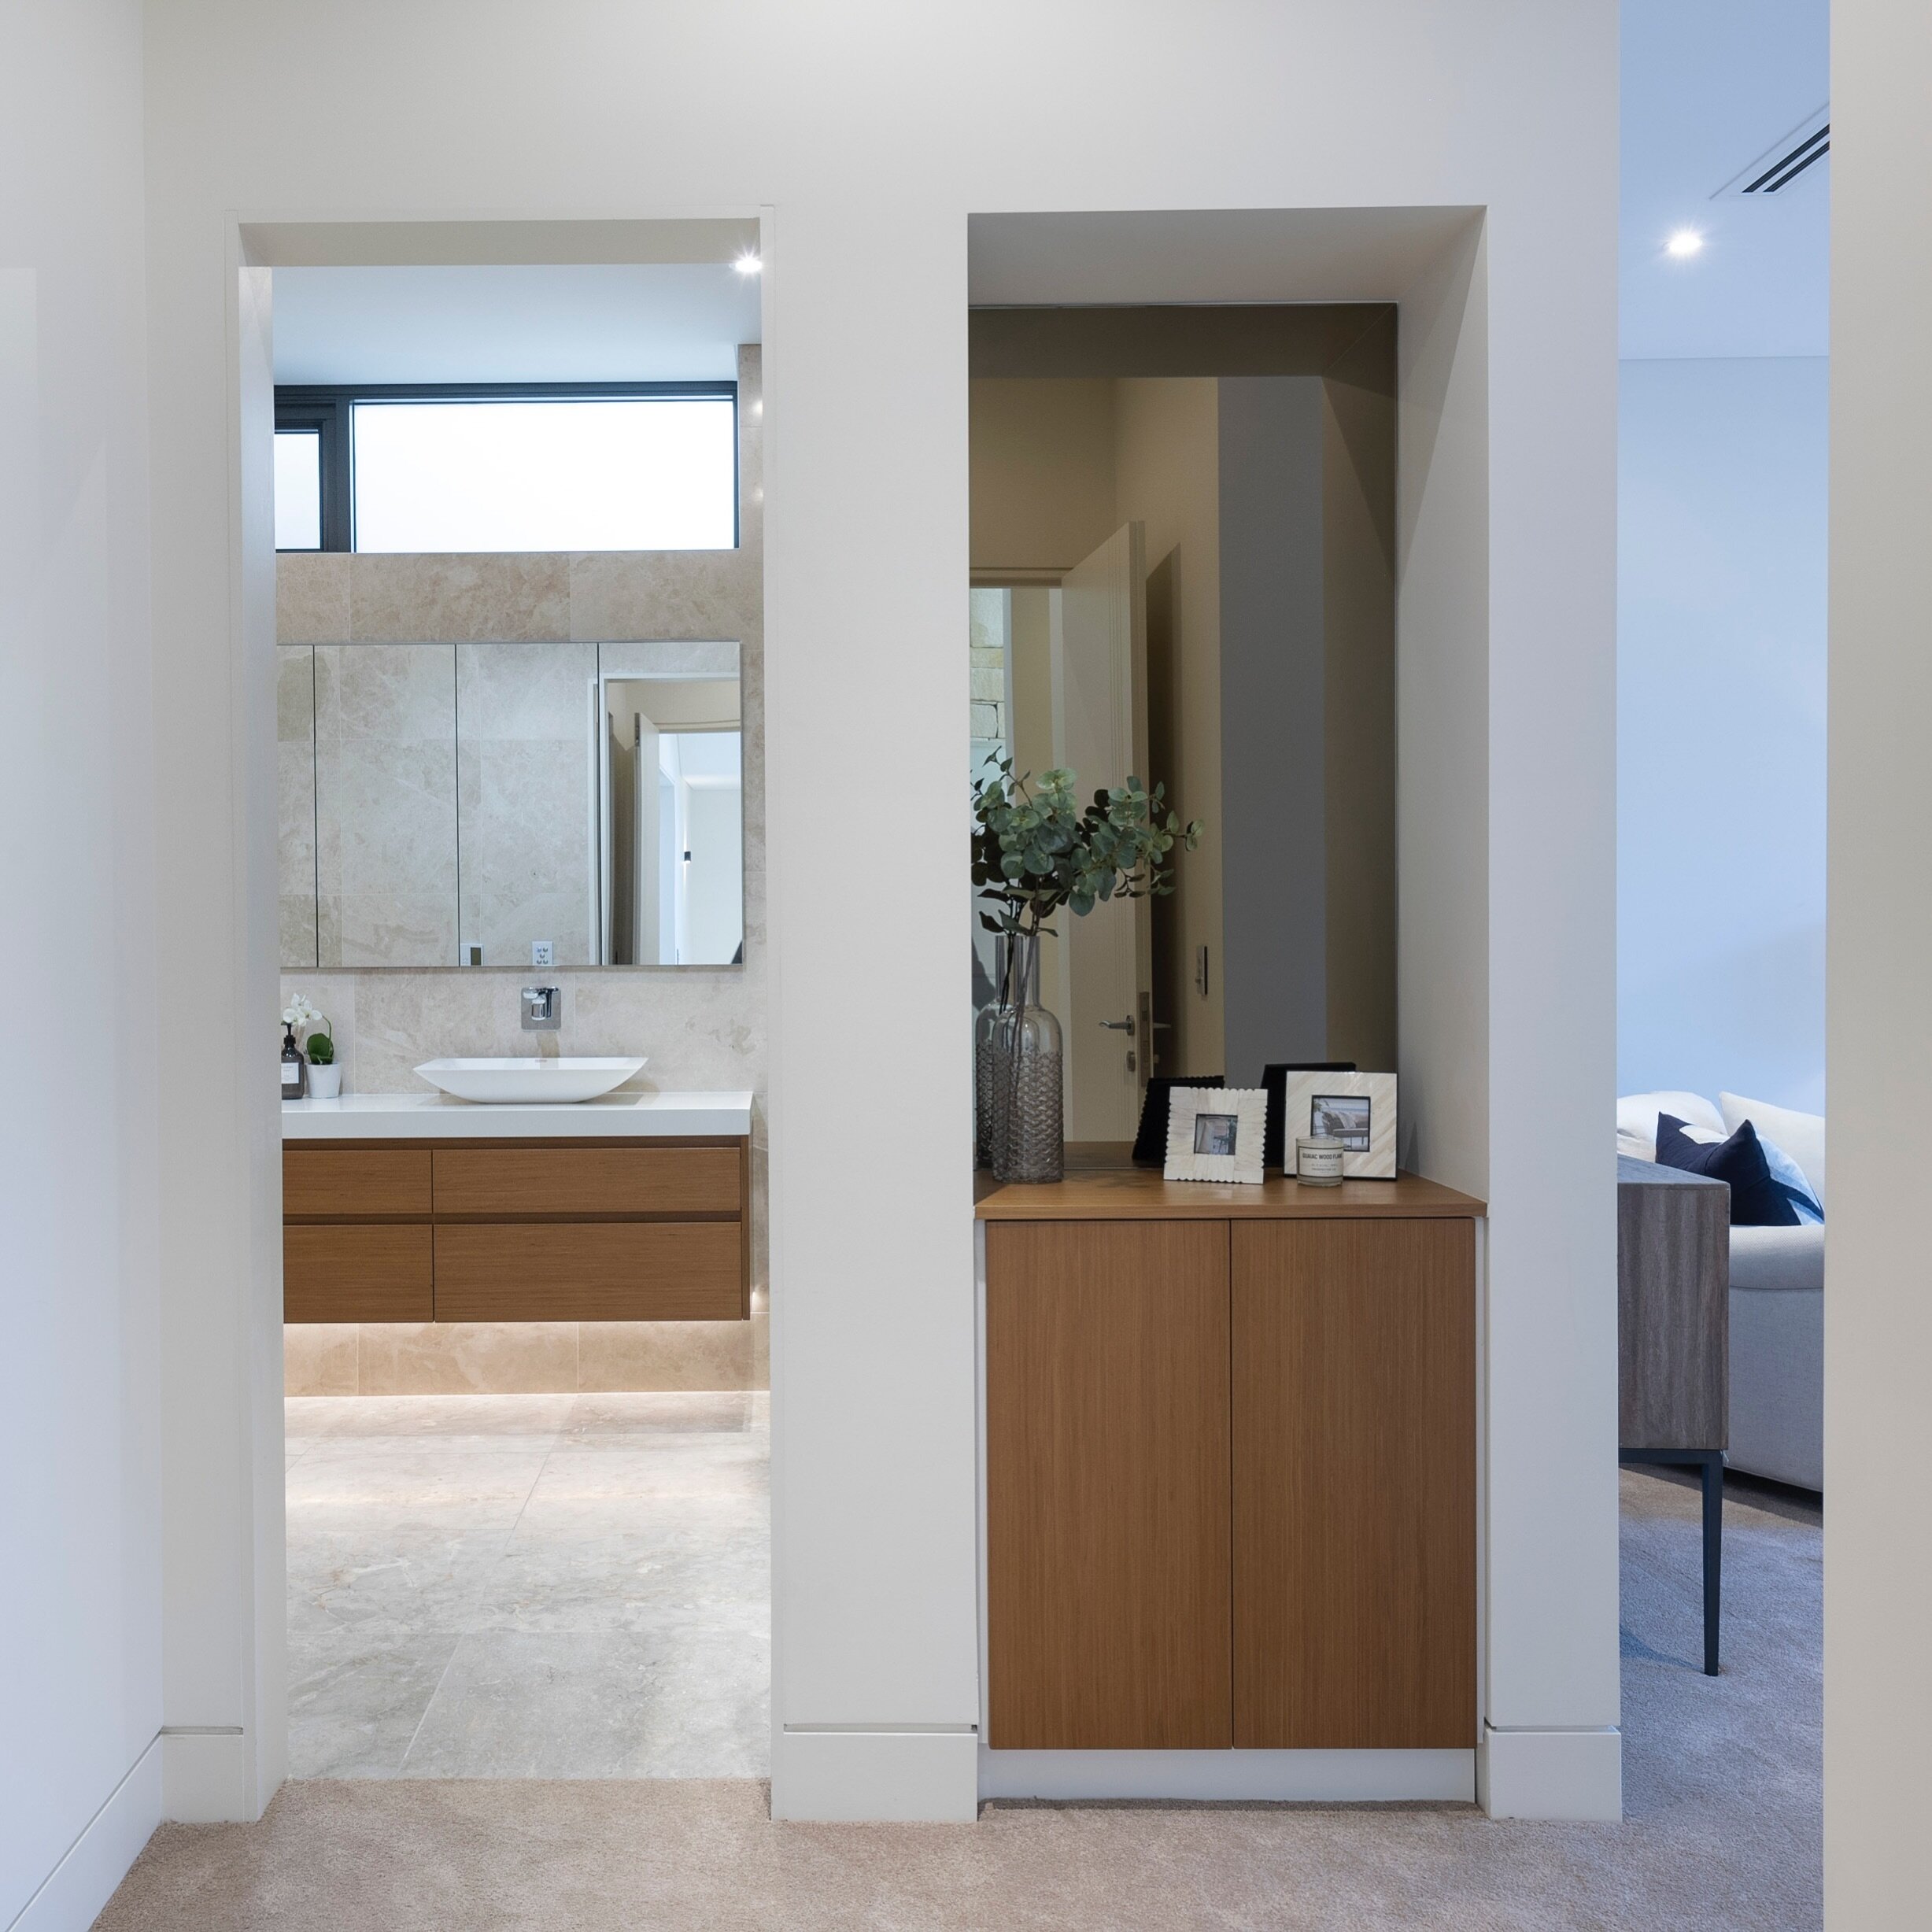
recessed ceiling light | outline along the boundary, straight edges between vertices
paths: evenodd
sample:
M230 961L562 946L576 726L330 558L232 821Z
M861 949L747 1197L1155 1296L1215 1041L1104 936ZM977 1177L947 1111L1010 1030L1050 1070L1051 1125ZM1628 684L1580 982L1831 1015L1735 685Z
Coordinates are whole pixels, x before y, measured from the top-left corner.
M1666 253L1675 260L1687 260L1700 253L1705 245L1705 237L1700 231L1684 227L1672 233L1665 245Z
M739 274L748 276L759 274L762 268L762 260L756 253L747 249L737 258L733 265Z

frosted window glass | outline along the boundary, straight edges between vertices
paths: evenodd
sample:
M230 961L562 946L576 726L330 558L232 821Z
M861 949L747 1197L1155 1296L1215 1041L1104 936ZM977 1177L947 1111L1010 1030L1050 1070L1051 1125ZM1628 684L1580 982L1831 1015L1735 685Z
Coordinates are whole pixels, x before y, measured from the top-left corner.
M736 542L735 408L729 399L634 399L358 402L353 409L355 548L370 552L482 552L731 549Z
M321 546L320 434L317 430L276 431L274 439L274 501L275 545L277 550L318 550Z

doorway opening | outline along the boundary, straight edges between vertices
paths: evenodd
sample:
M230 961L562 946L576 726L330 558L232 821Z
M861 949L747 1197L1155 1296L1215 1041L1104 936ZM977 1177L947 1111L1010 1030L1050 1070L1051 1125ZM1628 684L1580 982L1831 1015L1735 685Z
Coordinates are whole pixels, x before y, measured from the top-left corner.
M763 767L762 531L761 327L755 223L652 223L634 259L564 264L493 258L487 234L418 265L319 261L275 231L294 264L273 268L279 903L284 1040L283 1204L290 1776L298 1778L760 1778L770 1765L770 1417L763 1161ZM457 1096L478 1073L508 1084L498 1104ZM560 1077L605 1088L580 1101L545 1091Z

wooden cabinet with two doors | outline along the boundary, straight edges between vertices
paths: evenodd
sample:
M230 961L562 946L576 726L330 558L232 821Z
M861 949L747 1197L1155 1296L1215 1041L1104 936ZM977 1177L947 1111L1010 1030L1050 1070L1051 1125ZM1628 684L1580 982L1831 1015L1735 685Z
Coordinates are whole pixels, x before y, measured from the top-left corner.
M1477 1741L1475 1220L1481 1205L1424 1182L1353 1184L1328 1213L1307 1211L1309 1191L1272 1181L1243 1214L1213 1202L1162 1219L1188 1191L1151 1178L1135 1218L1055 1218L1051 1187L984 1202L988 1742L994 1749L1468 1749Z

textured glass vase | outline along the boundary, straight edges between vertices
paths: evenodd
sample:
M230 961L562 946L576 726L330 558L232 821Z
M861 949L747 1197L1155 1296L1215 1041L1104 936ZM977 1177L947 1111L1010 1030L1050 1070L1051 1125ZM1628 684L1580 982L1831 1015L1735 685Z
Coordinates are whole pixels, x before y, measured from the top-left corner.
M975 1106L975 1162L977 1167L990 1168L994 1165L994 1073L997 1039L1007 1012L997 999L979 1010L975 1017L973 1040Z
M1063 1044L1059 1021L1039 1003L1039 942L1035 936L1014 938L1009 999L992 1037L992 1084L991 1134L994 1173L1004 1182L1052 1182L1062 1179L1064 1164L1062 1095Z

